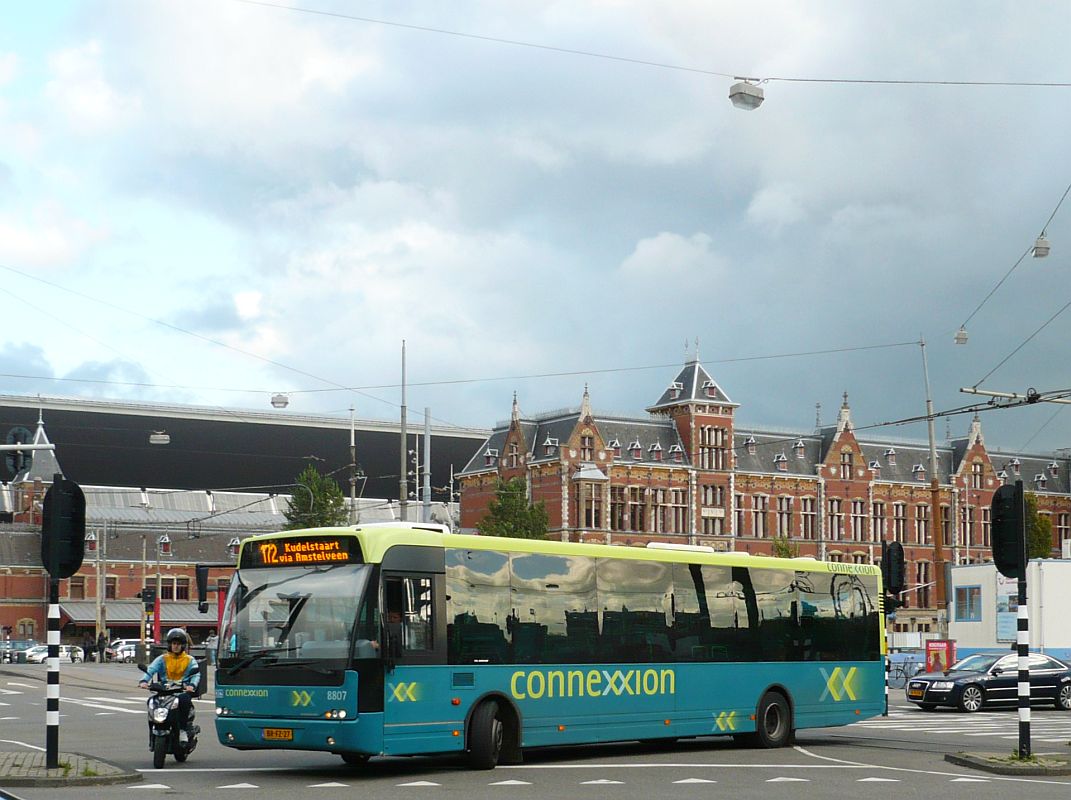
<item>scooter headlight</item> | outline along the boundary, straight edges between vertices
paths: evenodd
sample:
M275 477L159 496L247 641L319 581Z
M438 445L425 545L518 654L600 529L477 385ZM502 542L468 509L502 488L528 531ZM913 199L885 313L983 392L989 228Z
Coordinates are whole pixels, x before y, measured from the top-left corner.
M169 714L169 709L164 707L157 707L152 709L151 716L153 721L160 724L164 723L167 719Z

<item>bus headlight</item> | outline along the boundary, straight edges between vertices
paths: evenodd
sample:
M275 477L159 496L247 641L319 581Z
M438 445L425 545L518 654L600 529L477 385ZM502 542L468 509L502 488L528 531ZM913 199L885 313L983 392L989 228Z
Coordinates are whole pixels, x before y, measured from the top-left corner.
M220 706L217 706L215 710L216 715L218 716L225 715L227 712L225 708Z

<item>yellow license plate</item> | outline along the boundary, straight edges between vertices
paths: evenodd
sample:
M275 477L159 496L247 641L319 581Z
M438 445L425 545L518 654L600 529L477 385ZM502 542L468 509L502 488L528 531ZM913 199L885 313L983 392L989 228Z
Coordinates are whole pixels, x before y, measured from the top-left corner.
M277 728L265 728L263 731L263 739L271 741L293 741L293 729Z
M924 690L920 689L912 689L908 691L908 697L924 697Z

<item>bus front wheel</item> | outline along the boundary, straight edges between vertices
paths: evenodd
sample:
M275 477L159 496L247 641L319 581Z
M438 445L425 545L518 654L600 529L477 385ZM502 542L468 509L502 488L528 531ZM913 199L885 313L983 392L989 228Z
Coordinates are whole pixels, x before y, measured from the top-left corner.
M782 694L775 692L767 692L761 698L756 710L756 732L748 737L748 741L755 747L766 748L774 748L787 746L791 742L792 736L791 713L787 702Z
M497 765L502 748L504 733L502 721L499 717L499 708L496 702L484 702L477 707L470 720L468 763L474 769L492 769Z

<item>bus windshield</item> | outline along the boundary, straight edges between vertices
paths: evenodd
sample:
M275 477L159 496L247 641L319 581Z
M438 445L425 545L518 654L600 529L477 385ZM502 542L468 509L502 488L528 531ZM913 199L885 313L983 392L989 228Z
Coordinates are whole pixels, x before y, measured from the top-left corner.
M300 667L306 670L336 671L346 668L351 657L368 658L378 656L378 620L375 614L375 592L368 602L365 597L372 567L363 563L320 567L295 567L239 570L231 587L224 616L219 665L221 679L248 670L259 672L277 667Z

